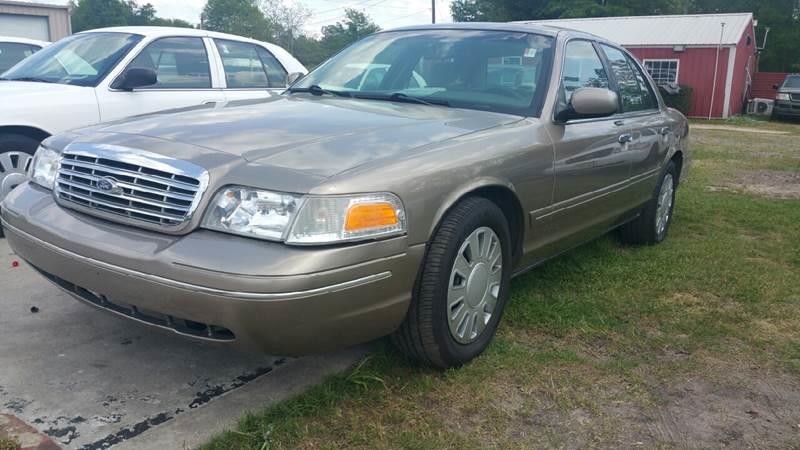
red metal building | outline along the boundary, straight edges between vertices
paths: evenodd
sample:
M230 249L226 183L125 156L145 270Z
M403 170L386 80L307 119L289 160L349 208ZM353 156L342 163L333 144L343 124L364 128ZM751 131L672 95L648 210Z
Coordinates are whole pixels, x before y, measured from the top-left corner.
M642 61L657 83L677 82L678 84L691 86L694 90L689 115L695 117L725 118L742 113L751 94L752 79L756 68L757 56L754 28L756 24L751 13L729 14L677 15L590 18L580 19L563 19L527 22L575 29L591 33L623 45Z

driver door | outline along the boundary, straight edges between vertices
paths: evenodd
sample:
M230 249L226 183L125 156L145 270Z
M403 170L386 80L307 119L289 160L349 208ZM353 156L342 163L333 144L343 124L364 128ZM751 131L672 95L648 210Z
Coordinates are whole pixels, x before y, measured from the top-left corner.
M630 175L631 163L628 148L632 136L629 124L620 115L616 114L608 117L571 120L564 124L551 123L549 132L554 142L555 161L554 166L555 179L552 206L537 212L534 225L547 242L543 242L543 253L549 254L573 247L588 239L604 232L624 212L627 205L621 190ZM583 39L574 39L566 42L561 73L561 83L558 101L563 105L568 105L573 92L582 87L614 88L605 63L594 43Z

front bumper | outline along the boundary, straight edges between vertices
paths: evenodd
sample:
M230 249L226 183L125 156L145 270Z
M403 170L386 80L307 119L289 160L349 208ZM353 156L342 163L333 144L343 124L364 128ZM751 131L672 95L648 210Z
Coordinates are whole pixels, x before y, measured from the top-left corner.
M774 113L783 116L789 116L800 117L800 102L786 101L775 101L773 108Z
M389 334L399 326L407 311L415 278L424 255L424 245L408 246L405 237L354 245L312 249L294 247L203 230L199 230L184 236L170 236L115 224L62 208L56 204L50 193L28 183L17 188L6 198L2 210L2 220L8 242L17 254L57 285L79 299L116 314L196 338L233 343L243 348L275 354L296 355L341 348Z

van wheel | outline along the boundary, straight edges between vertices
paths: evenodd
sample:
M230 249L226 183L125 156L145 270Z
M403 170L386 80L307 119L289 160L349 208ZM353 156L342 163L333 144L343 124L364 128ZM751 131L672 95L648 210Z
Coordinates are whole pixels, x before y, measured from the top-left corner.
M4 199L7 194L18 185L24 182L27 178L27 170L32 161L33 155L39 144L39 141L23 135L15 134L5 134L0 136L0 203ZM0 237L4 237L2 226L0 226Z
M482 353L495 333L509 294L511 267L511 253L509 225L501 209L487 198L471 197L461 201L443 219L432 238L416 282L412 302L404 322L391 338L396 346L408 356L424 363L443 368L460 366Z
M676 166L674 162L670 161L657 186L652 197L643 208L638 218L621 226L619 230L620 239L625 243L635 245L651 245L660 243L666 238L669 226L672 220L678 179Z

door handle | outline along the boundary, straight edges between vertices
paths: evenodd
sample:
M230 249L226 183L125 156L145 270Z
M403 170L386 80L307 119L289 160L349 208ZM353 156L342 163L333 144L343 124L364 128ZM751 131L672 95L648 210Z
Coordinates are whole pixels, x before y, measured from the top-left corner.
M613 122L615 126L621 126L625 125L625 124L624 120L617 120Z
M629 133L627 133L619 135L618 139L619 143L623 144L631 142L633 139L633 135Z
M660 134L663 136L665 136L669 134L671 130L669 127L664 127L660 129Z

